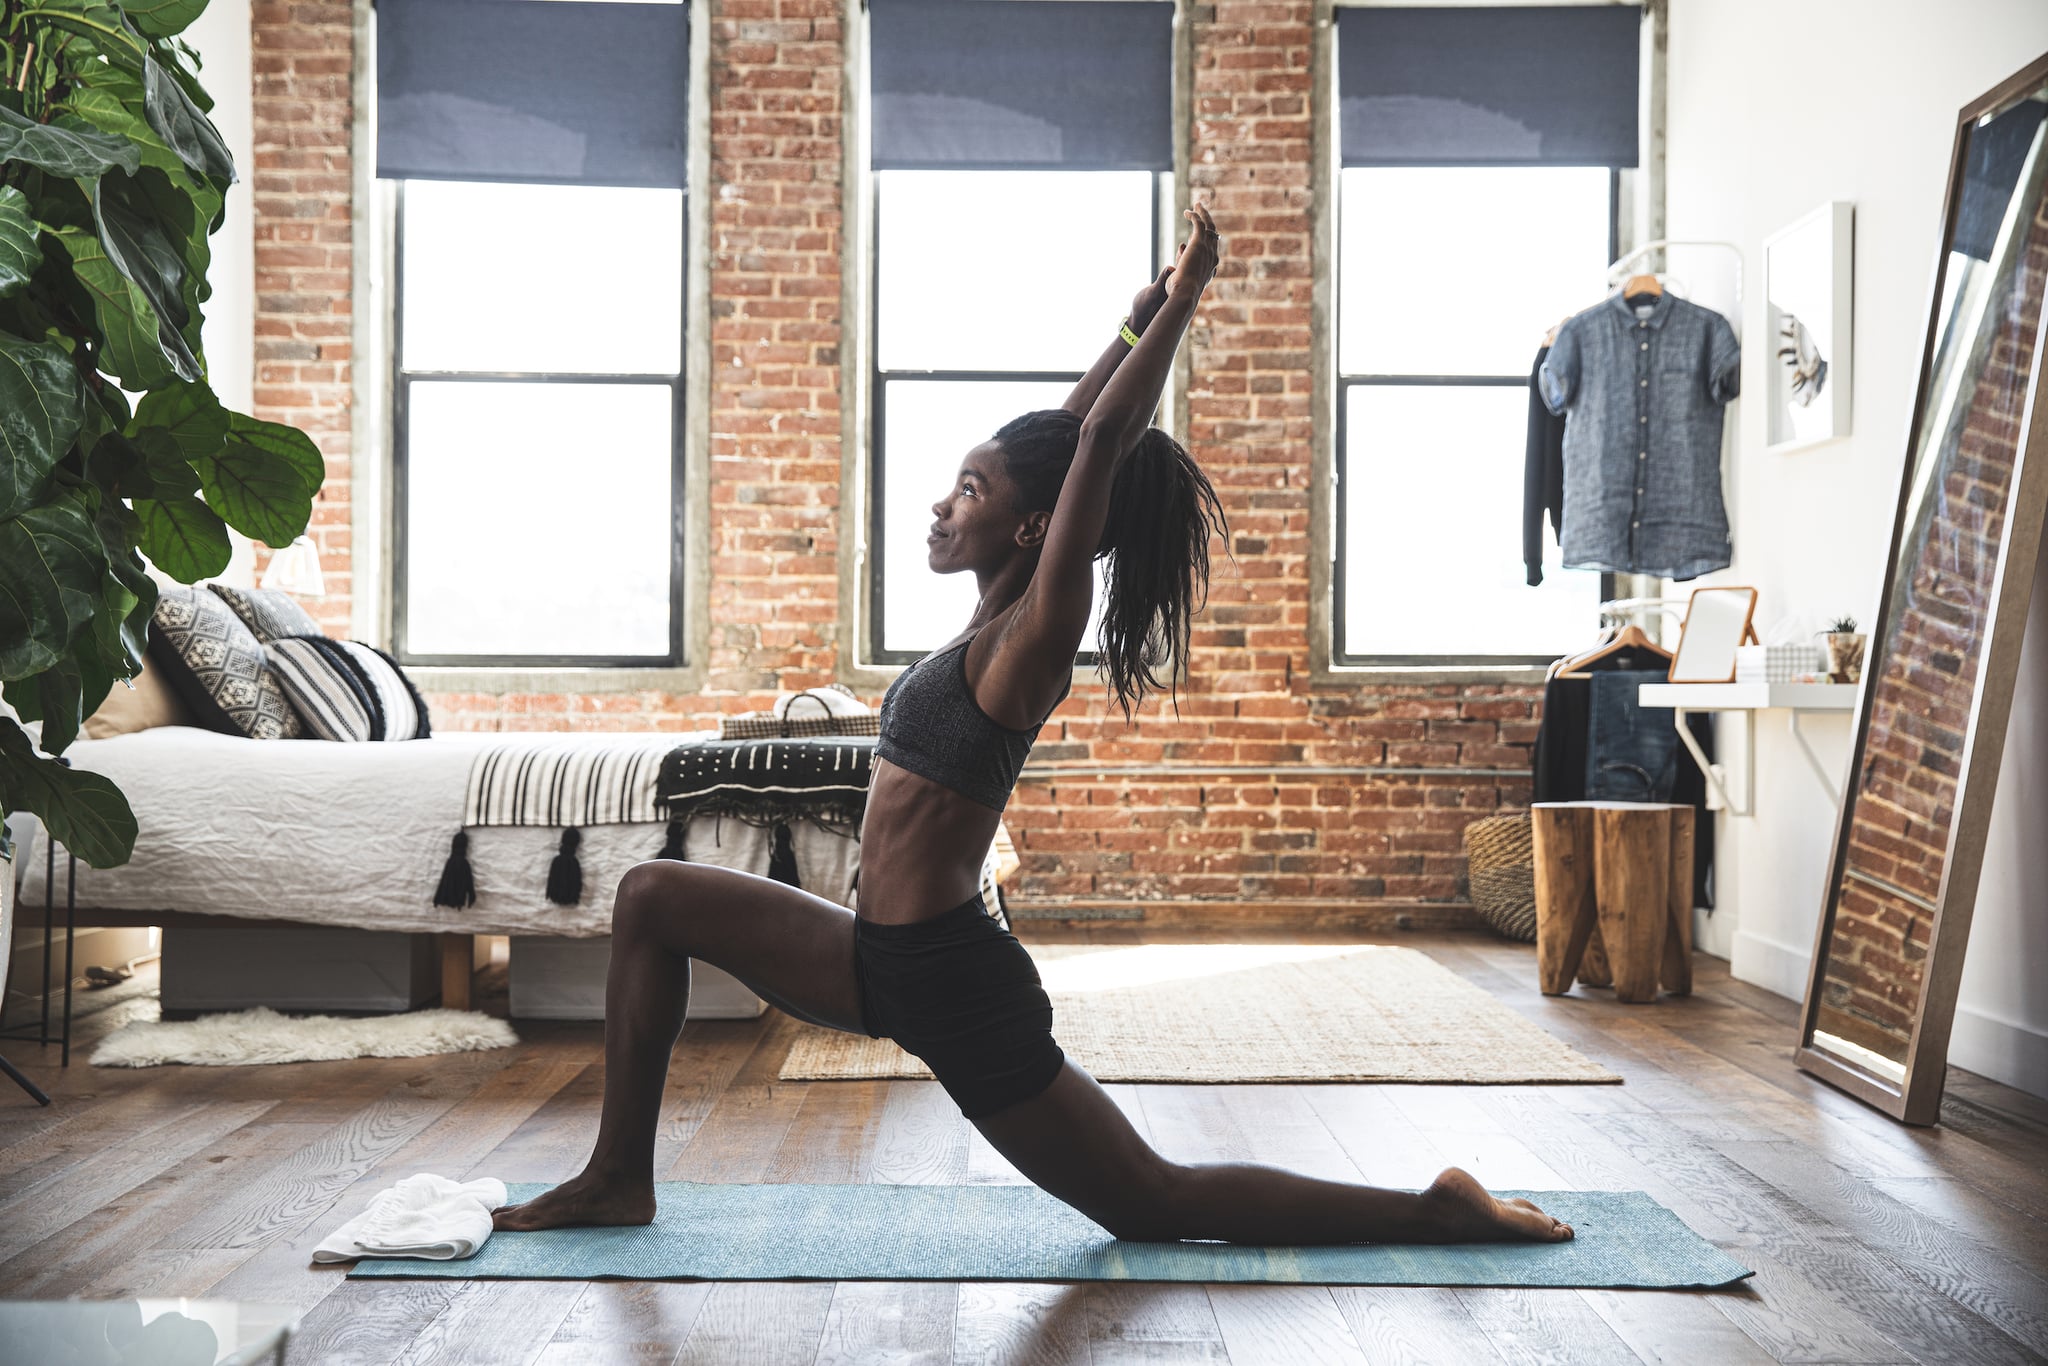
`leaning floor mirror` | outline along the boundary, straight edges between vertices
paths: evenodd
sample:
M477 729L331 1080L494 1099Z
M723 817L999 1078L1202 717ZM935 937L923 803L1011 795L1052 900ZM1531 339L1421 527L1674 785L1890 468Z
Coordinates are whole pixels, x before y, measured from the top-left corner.
M1859 705L1851 781L1843 799L1802 1020L1799 1065L1909 1124L1932 1124L1938 1118L1951 1028L2048 500L2048 426L2041 404L2043 288L2048 276L2048 56L1960 113L1944 216L1944 242L1872 655Z

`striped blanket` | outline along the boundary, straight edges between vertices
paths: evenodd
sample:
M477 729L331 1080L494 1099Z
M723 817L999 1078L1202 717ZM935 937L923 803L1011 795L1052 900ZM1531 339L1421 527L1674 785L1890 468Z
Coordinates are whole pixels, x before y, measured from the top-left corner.
M464 826L569 826L660 821L666 818L656 803L656 784L664 757L693 743L678 744L676 737L636 738L614 742L530 740L488 748L472 763L465 802Z
M795 885L797 876L790 821L806 819L842 835L856 835L863 814L875 740L871 737L837 737L797 740L715 740L707 734L684 738L639 736L609 740L528 737L487 748L472 763L465 797L464 830L456 833L433 903L458 909L474 903L474 876L466 858L469 827L536 826L562 829L559 850L551 865L545 894L556 904L574 905L582 895L579 827L595 824L667 822L666 840L650 857L683 859L683 826L696 815L728 816L774 829L769 875Z

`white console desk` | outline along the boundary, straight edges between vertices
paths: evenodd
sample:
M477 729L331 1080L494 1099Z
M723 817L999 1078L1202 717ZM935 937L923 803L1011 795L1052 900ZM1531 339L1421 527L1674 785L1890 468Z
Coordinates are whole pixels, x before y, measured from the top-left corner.
M1739 804L1725 786L1725 766L1709 762L1685 723L1692 712L1755 712L1777 709L1789 710L1791 730L1817 780L1837 806L1841 796L1837 782L1813 748L1799 721L1808 712L1853 712L1857 704L1858 685L1774 683L1674 684L1643 684L1638 699L1642 707L1672 707L1678 735L1705 778L1720 807L1739 817L1754 813L1753 783L1755 736L1753 717L1745 716Z

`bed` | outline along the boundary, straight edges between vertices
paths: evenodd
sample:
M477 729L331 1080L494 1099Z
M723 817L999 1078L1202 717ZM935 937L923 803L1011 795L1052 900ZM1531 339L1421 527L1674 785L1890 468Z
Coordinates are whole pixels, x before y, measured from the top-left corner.
M576 905L552 905L544 892L561 831L542 827L473 828L467 831L476 902L460 911L432 904L454 832L462 829L471 763L482 749L513 736L453 733L399 743L341 744L307 740L254 740L176 724L72 745L66 755L76 767L110 777L127 796L141 828L131 861L114 869L76 869L80 924L221 924L258 921L443 935L443 1003L466 1005L473 935L591 937L609 934L611 890L631 865L657 856L667 828L658 822L582 826L583 896ZM858 858L858 841L801 823L791 827L801 885L817 894L850 906ZM686 825L684 850L689 860L761 873L769 865L770 833L730 818L700 817ZM32 917L43 903L44 858L28 857L20 903ZM669 745L716 737L708 732L649 736ZM65 867L57 864L57 904L63 906ZM614 744L624 737L610 733L580 738ZM550 733L551 743L580 737Z

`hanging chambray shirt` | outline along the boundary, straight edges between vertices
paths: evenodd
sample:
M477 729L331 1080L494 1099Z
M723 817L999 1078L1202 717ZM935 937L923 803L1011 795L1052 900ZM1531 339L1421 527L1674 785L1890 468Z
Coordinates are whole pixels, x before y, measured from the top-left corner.
M1565 566L1688 579L1727 566L1732 558L1720 469L1724 405L1739 392L1739 346L1725 317L1667 292L1640 309L1616 295L1562 324L1540 373L1543 398L1552 411L1566 416L1562 560Z

